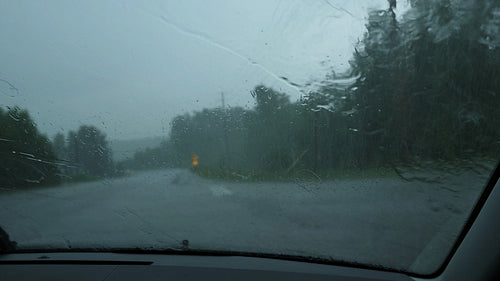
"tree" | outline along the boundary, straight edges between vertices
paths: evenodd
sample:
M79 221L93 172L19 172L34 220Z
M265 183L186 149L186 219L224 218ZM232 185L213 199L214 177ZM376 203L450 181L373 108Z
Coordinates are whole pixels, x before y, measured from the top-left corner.
M98 176L103 176L112 172L112 168L111 151L108 145L105 134L95 127L93 126L81 125L77 132L70 131L68 134L68 156L71 163L77 167L75 173L83 173Z
M0 181L3 186L12 187L18 187L48 185L55 185L60 183L59 172L57 166L56 157L51 145L47 137L39 133L35 123L34 123L27 110L23 110L18 107L8 108L6 112L0 107L0 153L1 157L0 166Z
M497 28L492 28L498 20L493 11L500 9L498 1L451 1L414 1L411 8L399 23L394 16L394 3L390 2L389 9L370 13L365 36L355 50L352 66L353 72L358 78L350 90L350 101L343 110L355 109L353 116L358 125L362 156L368 162L407 161L414 157L435 158L457 158L467 153L485 153L496 147L494 143L499 137L498 129L499 103L499 85L498 81L500 65L498 44L500 35Z
M66 159L67 157L67 152L66 141L64 135L61 133L57 133L54 137L52 141L52 144L54 152L56 155L58 159Z
M293 142L289 142L293 135L294 125L292 121L293 108L287 95L276 91L263 85L257 85L251 93L256 102L255 111L248 130L249 135L248 137L249 141L248 145L252 154L248 156L260 167L272 172L283 171L287 169L292 163L293 159L293 155L299 153Z

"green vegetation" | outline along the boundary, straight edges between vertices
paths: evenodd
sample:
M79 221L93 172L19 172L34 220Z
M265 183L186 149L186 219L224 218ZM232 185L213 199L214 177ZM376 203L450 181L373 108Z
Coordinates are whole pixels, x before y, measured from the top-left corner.
M202 166L190 167L192 172L204 178L227 181L246 182L279 181L311 180L315 181L324 180L336 180L385 178L392 177L398 177L397 173L391 168L370 168L362 169L326 170L321 170L316 173L311 170L302 169L289 172L283 172L277 173L261 171L257 173L242 170L224 169Z
M3 187L24 187L44 185L55 185L60 183L60 179L58 176L58 168L55 163L56 157L48 138L38 132L36 126L28 112L17 107L5 109L0 108L0 182Z
M411 1L411 7L399 21L395 14L395 1L388 1L388 9L371 12L368 16L367 31L354 49L349 73L330 73L315 91L306 94L297 101L291 101L287 95L263 85L257 85L250 93L256 102L253 108L229 107L207 108L197 112L176 116L172 122L169 138L156 147L137 152L132 159L114 164L105 134L92 126L81 126L76 132L70 131L67 135L57 134L52 142L38 132L27 111L16 108L0 111L0 151L2 158L0 169L0 180L8 186L47 185L59 183L61 174L74 180L90 180L121 174L130 169L151 169L177 167L188 168L193 166L191 158L196 153L199 164L192 170L203 177L243 181L270 180L288 180L296 178L334 178L393 176L396 170L392 167L430 160L457 163L465 159L500 159L500 37L498 13L500 6L498 1L438 0L432 1ZM353 81L348 86L338 81L346 79Z
M82 125L77 132L69 131L67 139L67 145L63 146L59 151L63 151L67 154L59 154L60 157L64 155L72 165L69 172L76 174L83 174L100 177L112 174L113 162L112 164L111 154L105 134L95 127L91 126Z
M456 162L474 157L488 157L496 159L500 156L500 79L500 35L498 29L498 17L492 12L500 9L500 3L491 0L475 2L464 1L449 1L411 1L411 7L399 21L394 13L395 1L389 1L388 9L371 12L368 17L367 32L354 49L349 73L328 75L317 91L309 93L296 102L291 102L287 96L263 85L257 85L251 93L255 100L255 109L235 107L205 109L199 112L177 116L172 123L170 139L158 147L138 153L125 166L135 168L147 168L177 166L190 167L192 154L198 154L200 166L194 170L202 176L235 180L272 179L285 179L301 171L311 171L318 175L335 178L351 174L357 177L372 174L381 167L386 175L395 175L392 167L427 160ZM339 79L350 79L355 82L346 87L339 83Z
M111 158L111 152L108 147L105 135L93 126L81 126L77 132L69 131L67 139L60 133L55 136L52 142L45 136L39 133L35 124L28 112L17 107L13 107L6 110L0 108L0 153L1 157L0 168L0 182L3 188L23 188L41 186L53 186L65 182L86 181L102 179L106 176L115 175Z

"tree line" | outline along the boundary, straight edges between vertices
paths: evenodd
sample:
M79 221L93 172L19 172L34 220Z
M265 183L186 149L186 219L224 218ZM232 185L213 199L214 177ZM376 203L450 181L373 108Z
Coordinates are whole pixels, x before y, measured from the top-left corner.
M349 72L341 75L334 73L329 74L316 91L308 93L296 102L291 102L288 96L263 85L257 85L251 93L255 101L255 107L251 109L236 107L205 109L201 111L177 116L171 124L170 138L158 147L136 153L135 158L123 164L133 168L188 167L191 163L191 155L198 154L200 165L224 169L261 173L265 172L280 173L296 170L362 169L430 159L451 160L478 156L498 159L500 148L500 39L498 11L500 7L499 1L446 0L442 1L411 1L411 8L399 19L395 15L396 1L388 1L387 9L369 12L365 35L354 48ZM350 77L354 82L346 88L336 81Z
M29 114L27 110L14 107L4 109L0 107L0 182L3 188L12 188L33 186L56 185L64 181L80 178L90 179L113 175L115 171L111 158L111 152L105 134L93 126L83 125L76 131L69 131L66 138L62 133L56 134L53 140L42 134L38 130L35 123Z

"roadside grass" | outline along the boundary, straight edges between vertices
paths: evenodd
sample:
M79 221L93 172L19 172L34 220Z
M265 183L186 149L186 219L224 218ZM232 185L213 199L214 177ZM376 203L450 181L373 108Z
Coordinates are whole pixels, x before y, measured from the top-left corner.
M240 170L228 168L220 168L205 166L201 166L191 167L191 171L197 175L204 178L225 181L250 182L273 181L285 181L310 180L314 181L329 180L373 179L376 178L399 178L406 181L416 179L411 175L421 173L433 173L441 176L444 174L459 174L469 170L480 174L486 171L490 171L498 164L498 160L490 157L480 156L472 157L470 156L466 158L459 158L451 160L435 159L424 160L420 159L404 163L394 163L389 165L369 167L361 169L357 168L331 169L321 169L316 172L308 169L304 169L296 168L289 171L274 172L263 170Z
M282 182L301 180L338 180L359 179L382 178L393 178L398 177L397 173L390 167L382 167L361 169L321 170L315 173L311 170L305 169L297 169L289 172L249 171L230 169L215 168L206 166L191 167L190 171L203 178L226 181L247 182L274 181L284 181Z

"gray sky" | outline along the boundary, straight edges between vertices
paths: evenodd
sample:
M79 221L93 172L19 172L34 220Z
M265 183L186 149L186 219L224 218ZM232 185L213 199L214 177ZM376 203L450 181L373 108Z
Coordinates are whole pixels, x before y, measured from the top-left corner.
M333 69L337 72L346 71L353 49L353 44L362 36L368 9L387 7L386 0L372 1L255 1L41 1L1 0L0 5L0 79L6 80L19 90L14 90L6 83L0 81L0 106L18 105L29 110L42 132L51 136L59 131L76 130L80 124L92 124L103 130L111 140L168 135L171 119L178 114L220 105L221 92L225 92L226 102L229 106L253 107L253 101L249 92L255 85L262 83L289 94L294 101L309 88L295 88L279 78L283 76L300 85L313 81L320 81Z

